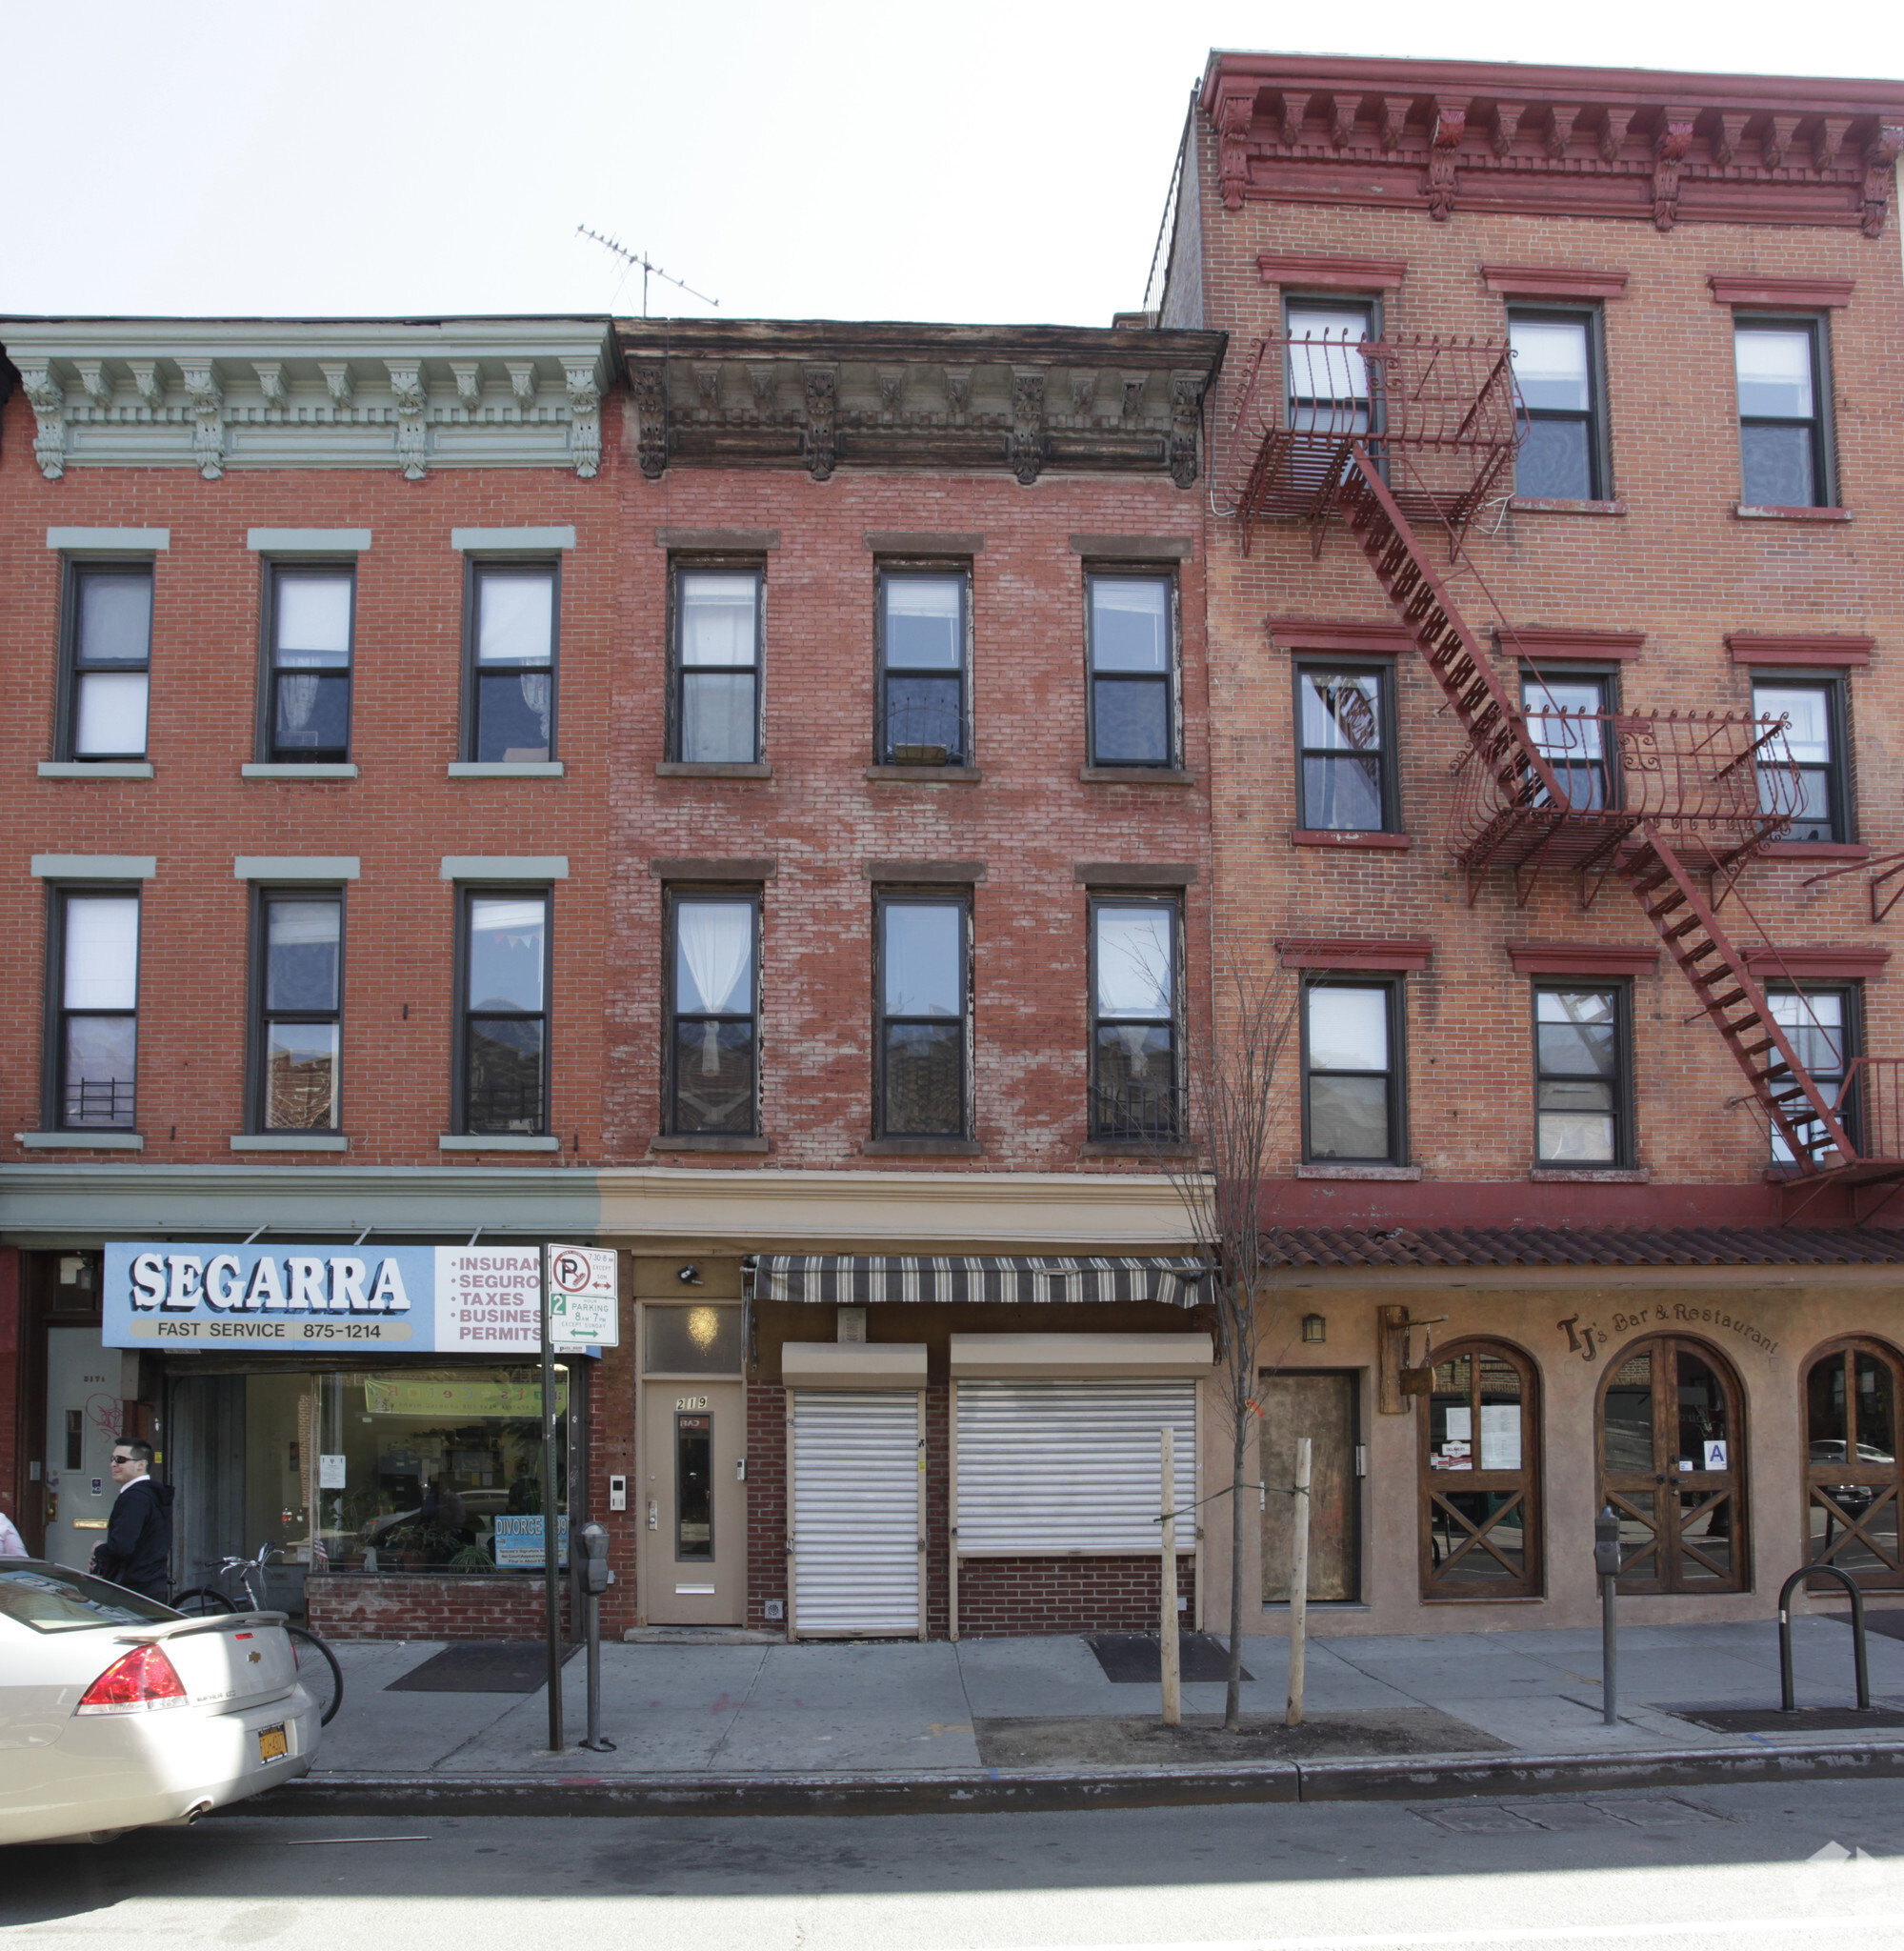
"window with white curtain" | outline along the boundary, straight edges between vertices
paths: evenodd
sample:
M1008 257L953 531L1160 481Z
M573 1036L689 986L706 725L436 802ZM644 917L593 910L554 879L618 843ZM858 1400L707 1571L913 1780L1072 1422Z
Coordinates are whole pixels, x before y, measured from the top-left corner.
M54 935L58 954L55 973L53 1125L63 1129L134 1130L136 1107L137 998L141 898L132 892L61 892L55 895Z
M466 719L466 757L477 763L541 763L555 756L558 571L552 563L477 564L471 568L469 698Z
M672 1135L757 1136L757 963L758 899L752 895L682 894L672 898L672 1026L668 1047L669 1129Z
M1173 1140L1180 1136L1176 1022L1176 904L1172 901L1105 900L1093 902L1091 911L1092 1005L1091 1135L1100 1140Z
M265 758L277 763L344 762L350 752L353 652L354 567L334 564L292 568L274 564L271 573L270 661Z
M460 997L461 1129L468 1134L543 1135L548 1129L548 1043L549 896L546 891L468 891L465 895L462 984Z
M687 763L754 763L760 757L759 716L763 576L755 569L682 569L676 570L675 639L674 758Z
M67 700L62 756L78 760L140 759L147 752L153 580L150 563L110 564L81 564L73 567L69 608Z

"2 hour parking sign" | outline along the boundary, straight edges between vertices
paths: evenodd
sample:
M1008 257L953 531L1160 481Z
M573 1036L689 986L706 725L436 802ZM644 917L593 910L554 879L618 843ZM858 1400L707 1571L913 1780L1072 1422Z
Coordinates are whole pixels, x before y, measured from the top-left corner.
M604 1347L618 1345L617 1256L615 1251L551 1244L548 1251L550 1341L554 1348Z

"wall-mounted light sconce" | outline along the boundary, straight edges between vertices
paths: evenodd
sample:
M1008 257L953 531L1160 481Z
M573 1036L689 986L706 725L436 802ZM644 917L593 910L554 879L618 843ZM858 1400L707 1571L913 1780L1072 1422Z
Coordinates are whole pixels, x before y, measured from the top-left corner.
M1303 1317L1301 1323L1301 1340L1306 1343L1325 1343L1327 1337L1327 1320L1323 1315L1312 1313Z
M677 1270L677 1280L683 1284L703 1284L701 1274L697 1266L690 1262Z

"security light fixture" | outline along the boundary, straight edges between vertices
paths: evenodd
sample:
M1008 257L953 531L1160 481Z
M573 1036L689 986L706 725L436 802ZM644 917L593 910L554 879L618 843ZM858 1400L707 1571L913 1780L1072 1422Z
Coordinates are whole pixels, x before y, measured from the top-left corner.
M1301 1339L1306 1343L1324 1343L1327 1337L1327 1321L1324 1316L1313 1313L1304 1317L1301 1323Z

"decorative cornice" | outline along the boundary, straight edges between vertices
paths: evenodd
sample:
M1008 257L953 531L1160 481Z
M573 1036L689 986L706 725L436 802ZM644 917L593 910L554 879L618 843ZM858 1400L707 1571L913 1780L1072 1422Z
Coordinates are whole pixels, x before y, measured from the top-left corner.
M1480 271L1488 290L1511 298L1571 300L1601 300L1624 298L1629 276L1625 271L1595 270L1584 268L1529 267L1483 264Z
M1774 979L1781 976L1813 979L1859 980L1882 976L1893 952L1888 947L1878 944L1777 947L1760 944L1745 946L1741 951L1746 966L1754 973Z
M1413 643L1405 626L1388 619L1364 622L1273 615L1265 620L1273 648L1293 652L1315 651L1382 655L1396 654Z
M1291 968L1401 973L1424 969L1433 955L1433 942L1424 938L1364 938L1360 937L1281 937L1275 942L1282 967Z
M1891 83L1218 52L1212 56L1199 98L1216 141L1216 190L1224 210L1238 211L1246 198L1421 210L1445 222L1457 208L1533 214L1648 218L1662 231L1685 221L1821 225L1881 234L1894 190L1894 167L1904 141L1904 86Z
M1562 659L1576 658L1593 662L1632 660L1640 654L1646 640L1644 632L1598 631L1542 626L1497 627L1494 634L1497 648L1506 654L1539 658Z
M1714 302L1722 305L1820 310L1848 306L1854 287L1854 280L1774 276L1709 274L1708 281Z
M1507 944L1507 954L1516 974L1525 976L1604 976L1651 975L1656 971L1660 953L1658 945L1529 941Z
M1408 270L1407 260L1366 258L1339 255L1264 251L1256 259L1264 283L1299 289L1340 290L1361 292L1385 291L1402 285Z
M1052 471L1165 473L1185 488L1199 477L1203 399L1223 356L1222 335L1133 328L987 327L750 321L625 321L616 329L634 404L626 423L632 453L644 474L657 479L671 463L803 469L819 481L843 471L943 467L1009 472L1028 486Z
M606 322L578 318L470 319L420 325L405 321L149 320L130 319L0 319L0 341L22 372L37 418L35 457L45 477L57 480L68 467L193 467L210 482L235 469L398 468L412 480L435 468L572 466L584 479L597 473L601 453L600 406L617 367Z
M1813 666L1842 669L1868 667L1876 639L1864 634L1733 633L1725 638L1732 661L1737 665L1802 667Z

